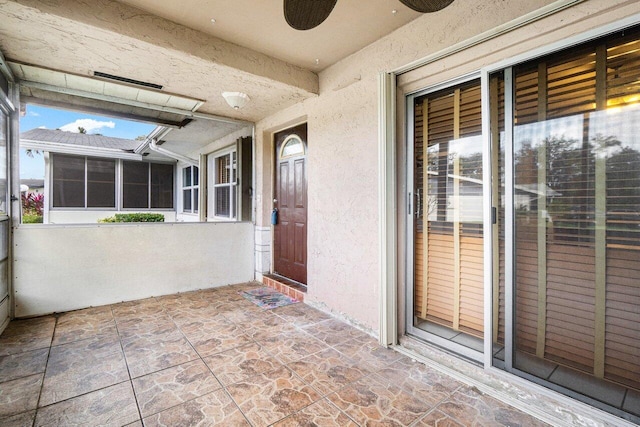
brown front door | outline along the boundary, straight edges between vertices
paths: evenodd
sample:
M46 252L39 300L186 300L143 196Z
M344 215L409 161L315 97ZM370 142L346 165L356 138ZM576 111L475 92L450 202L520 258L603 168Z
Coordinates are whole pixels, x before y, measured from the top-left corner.
M274 228L274 272L278 274L306 285L307 277L307 179L306 175L307 125L303 124L275 134L276 150L276 176L274 206L278 211L278 221Z

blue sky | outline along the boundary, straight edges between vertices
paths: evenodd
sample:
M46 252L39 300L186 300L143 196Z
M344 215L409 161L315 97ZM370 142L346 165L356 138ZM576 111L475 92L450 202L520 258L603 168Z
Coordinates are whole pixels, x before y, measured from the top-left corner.
M78 132L78 126L84 127L88 133L98 133L106 136L130 139L134 139L138 136L149 134L155 127L155 125L72 111L37 106L28 104L26 115L20 119L20 133L36 128L58 129ZM20 179L44 179L44 156L36 154L33 158L28 157L22 149L20 155Z

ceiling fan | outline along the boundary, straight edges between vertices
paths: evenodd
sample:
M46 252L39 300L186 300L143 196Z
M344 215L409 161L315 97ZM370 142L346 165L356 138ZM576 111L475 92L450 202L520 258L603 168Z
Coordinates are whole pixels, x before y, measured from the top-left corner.
M287 23L293 28L299 30L308 30L317 26L327 19L337 2L337 0L284 0L284 13ZM399 0L406 6L418 12L425 13L437 12L450 4L455 0Z

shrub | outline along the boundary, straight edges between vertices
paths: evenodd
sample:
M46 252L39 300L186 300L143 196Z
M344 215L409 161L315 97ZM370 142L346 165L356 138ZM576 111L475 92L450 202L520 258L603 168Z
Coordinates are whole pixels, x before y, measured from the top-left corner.
M164 222L164 215L156 213L119 213L114 216L105 218L98 220L98 222L103 223L109 223L132 222Z
M21 195L22 202L23 214L43 216L44 199L44 195L35 193L25 193Z
M43 223L44 195L35 193L24 193L21 195L22 209L22 223L26 224Z
M42 215L32 214L23 214L22 219L22 223L24 224L28 224L43 223L43 217Z

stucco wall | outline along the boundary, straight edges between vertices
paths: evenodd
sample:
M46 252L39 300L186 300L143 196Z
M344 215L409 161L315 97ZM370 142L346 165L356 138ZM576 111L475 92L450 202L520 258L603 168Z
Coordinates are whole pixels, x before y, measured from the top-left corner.
M507 2L503 0L468 0L456 2L438 13L426 14L389 35L323 71L320 75L320 95L258 122L256 126L258 226L268 226L272 195L273 133L297 122L308 121L308 301L322 305L346 317L377 335L379 324L378 185L378 73L400 67L480 34L553 2L549 0L535 0L524 2ZM563 13L563 19L542 21L521 30L529 42L535 44L535 38L572 22L581 22L587 17L600 17L588 25L607 21L598 14L605 8L613 10L622 6L638 9L638 2L626 1L605 2L589 0ZM430 66L430 84L446 81L448 68L461 66L475 60L473 49L457 55L454 65L446 59ZM485 51L500 52L509 39L506 35L502 40L485 43ZM515 54L513 50L502 52L503 57ZM492 60L501 60L499 53ZM555 39L559 40L562 35L556 34Z
M189 223L149 224L113 224L73 226L20 226L14 229L14 300L17 317L39 315L193 290L249 281L253 279L253 225L249 223Z

